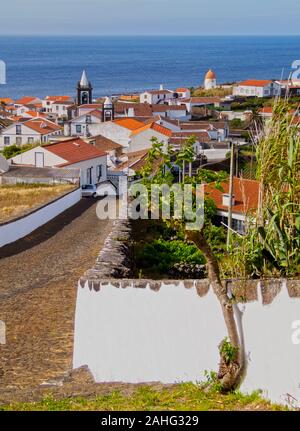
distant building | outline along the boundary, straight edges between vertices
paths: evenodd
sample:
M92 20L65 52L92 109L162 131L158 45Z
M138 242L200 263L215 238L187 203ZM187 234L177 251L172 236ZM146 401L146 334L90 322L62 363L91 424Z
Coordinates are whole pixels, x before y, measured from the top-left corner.
M284 80L276 81L276 83L280 84L282 96L291 96L289 97L295 96L299 96L300 94L300 82L299 80L295 80L289 79L288 80Z
M154 90L146 91L140 94L140 103L156 104L165 103L166 103L174 97L174 92L170 90L164 89L162 85L161 85L159 90Z
M205 76L204 83L204 88L207 90L213 89L217 87L217 82L216 75L214 71L210 69L206 74Z
M47 96L42 102L42 109L44 113L47 113L48 117L53 119L60 118L64 118L64 119L68 117L68 111L71 106L74 105L74 101L72 100L70 96L64 96L66 95L62 96Z
M0 139L0 149L10 145L15 144L20 146L26 144L43 143L47 143L52 137L62 135L62 129L56 124L48 120L41 118L34 118L27 121L20 122L16 122L1 130Z
M259 185L258 181L234 177L233 184L232 209L232 229L240 234L244 234L247 227L247 223L251 223L248 216L254 215L258 207ZM223 191L218 190L213 183L205 184L205 194L214 201L217 209L217 218L226 225L228 224L228 214L230 201L229 190L229 182L222 182L221 185Z
M180 87L175 90L175 94L179 95L178 96L178 98L190 98L191 94L189 89L184 87Z
M92 102L92 94L93 88L91 82L88 80L87 75L85 69L82 74L81 80L78 82L77 89L77 103L78 105L91 104Z
M267 97L281 96L281 85L273 80L246 80L233 87L233 96L254 97L260 97L258 98Z

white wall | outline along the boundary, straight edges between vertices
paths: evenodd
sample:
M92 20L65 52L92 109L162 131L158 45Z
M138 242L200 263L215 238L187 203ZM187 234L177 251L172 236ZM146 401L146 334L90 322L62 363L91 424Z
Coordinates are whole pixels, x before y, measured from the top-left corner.
M62 164L66 162L66 160L60 157L49 151L44 147L40 146L33 148L10 159L9 160L17 164L19 164L30 165L35 166L35 153L43 153L44 155L44 166L49 167L53 167L57 165Z
M76 190L66 195L52 203L22 218L10 223L0 225L0 247L13 242L24 237L57 216L64 211L78 202L81 198L81 189L76 189Z
M133 152L145 149L151 148L152 144L151 140L154 136L155 137L161 142L163 142L167 144L169 139L168 137L152 129L147 129L135 135L132 135L130 143L127 151L129 152Z
M113 141L116 142L125 147L127 147L130 140L131 130L128 129L117 124L113 122L105 122L103 123L93 125L92 133L94 137L95 136L100 134Z
M110 286L102 286L100 292L90 291L86 283L84 288L78 286L75 327L75 334L73 368L88 364L97 382L118 381L135 383L157 381L168 383L204 380L204 370L217 370L219 361L218 344L227 335L219 304L211 290L202 298L197 295L195 288L187 289L181 285L162 286L158 293L146 288L117 288ZM298 399L300 404L299 368L300 358L300 345L293 345L291 323L300 319L300 298L290 299L284 287L282 292L276 297L271 305L263 306L261 301L239 306L243 313L242 323L248 364L247 376L241 388L244 392L260 389L264 389L264 394L275 402L285 402L286 392Z
M102 166L102 176L100 180L101 181L105 181L107 178L107 157L105 154L104 156L72 164L67 167L75 168L79 168L80 170L81 181L81 185L83 185L87 184L87 170L88 168L92 168L92 184L96 184L98 183L97 174L97 166L100 165Z

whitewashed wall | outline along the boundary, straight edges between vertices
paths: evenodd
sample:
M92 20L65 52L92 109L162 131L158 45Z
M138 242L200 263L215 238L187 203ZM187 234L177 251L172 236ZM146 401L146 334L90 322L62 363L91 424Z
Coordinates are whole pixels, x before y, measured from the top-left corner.
M81 198L81 189L79 188L57 200L29 214L10 223L0 225L0 247L13 242L24 237L57 216L64 211L77 203Z
M181 284L164 286L157 292L152 290L129 287L125 289L106 285L98 292L89 289L87 283L84 288L78 287L75 328L74 361L74 368L87 364L94 376L97 382L118 381L135 383L140 382L160 381L166 383L204 380L204 370L217 370L219 360L218 345L226 334L225 328L219 304L211 290L203 297L198 296L195 288L187 289ZM288 393L300 402L300 344L292 344L292 322L300 319L300 298L289 298L284 288L271 305L263 306L261 300L238 306L243 312L242 324L248 361L247 376L241 388L244 392L260 389L264 390L264 395L276 402L285 403Z

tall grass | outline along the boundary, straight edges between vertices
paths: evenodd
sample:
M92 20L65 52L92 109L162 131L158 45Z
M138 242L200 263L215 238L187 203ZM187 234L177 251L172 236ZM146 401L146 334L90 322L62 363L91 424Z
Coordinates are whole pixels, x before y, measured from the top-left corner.
M28 212L44 204L74 188L74 185L64 185L66 184L58 185L36 184L19 184L15 185L4 185L0 186L0 223Z

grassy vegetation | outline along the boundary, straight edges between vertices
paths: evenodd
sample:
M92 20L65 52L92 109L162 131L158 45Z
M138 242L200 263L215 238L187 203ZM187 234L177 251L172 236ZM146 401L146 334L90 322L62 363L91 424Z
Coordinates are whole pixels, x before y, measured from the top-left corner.
M207 90L206 91L203 87L200 87L196 88L191 88L191 95L194 97L224 97L228 95L232 95L232 88L224 88L218 87L213 89Z
M259 392L255 392L249 395L244 395L239 392L234 392L227 395L223 395L216 391L206 393L197 385L190 383L184 383L173 387L156 390L148 386L144 386L140 387L131 394L125 394L118 391L114 391L106 395L99 395L95 397L85 398L69 398L58 400L49 395L39 402L33 403L24 403L12 404L0 407L1 411L67 411L71 410L76 411L82 410L91 411L154 411L163 410L178 411L182 410L186 411L241 410L288 410L285 407L273 404L261 398Z
M34 184L18 184L16 185L4 185L0 186L0 222L3 222L15 217L19 216L42 205L55 198L73 189L75 185L68 185L64 184L60 185Z

